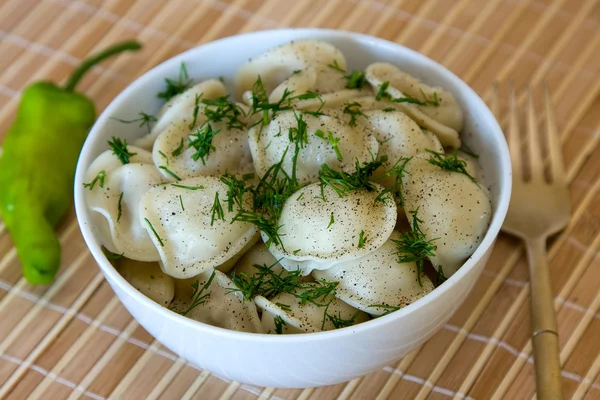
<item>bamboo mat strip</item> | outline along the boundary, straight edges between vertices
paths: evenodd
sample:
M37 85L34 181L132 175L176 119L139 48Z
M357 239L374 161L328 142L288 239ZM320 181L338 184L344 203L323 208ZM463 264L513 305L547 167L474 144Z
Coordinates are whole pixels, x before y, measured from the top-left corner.
M111 9L118 3L114 2L97 6L84 3L53 0L52 3L59 3L67 8L75 4L86 4L85 8L81 5L76 8L84 11L95 20L99 18L114 25L124 25L123 20L131 31L134 26L142 37L162 42L160 54L152 52L155 57L148 58L141 68L139 64L133 69L127 67L126 61L118 60L105 71L98 71L99 77L85 90L95 98L100 98L100 104L104 105L116 92L107 93L105 98L101 93L108 87L123 87L126 82L146 69L177 51L174 47L184 49L192 44L214 39L224 33L276 26L288 26L302 21L303 15L313 15L310 21L301 23L302 25L327 26L330 21L336 21L334 27L352 29L358 25L367 8L371 11L374 7L379 15L375 22L366 28L369 33L410 43L418 40L424 45L419 46L436 59L437 42L446 37L445 32L457 39L457 44L450 47L450 52L445 54L450 66L462 56L461 52L476 43L481 52L467 71L479 90L487 88L482 83L479 87L479 77L491 67L489 61L494 59L497 50L509 50L512 55L507 63L503 63L500 76L507 79L517 70L523 60L534 60L539 67L533 77L535 81L541 80L549 73L557 70L568 71L568 76L571 81L577 81L581 75L594 76L595 70L587 70L586 60L593 55L593 44L597 39L597 34L573 64L559 60L558 56L567 45L572 45L573 39L560 39L548 54L540 55L532 50L538 35L524 44L514 46L504 41L511 31L513 24L518 22L523 14L530 12L530 2L521 2L513 3L510 24L504 24L489 38L478 33L486 24L486 19L493 16L495 11L507 5L507 1L487 2L482 14L485 18L473 18L471 24L465 27L451 26L459 16L475 5L478 1L462 1L443 17L439 19L434 13L443 3L430 1L419 7L409 2L395 1L391 4L380 2L369 2L369 7L355 5L353 1L331 1L326 8L315 6L314 2L296 2L290 13L282 17L270 17L277 9L274 2L236 1L229 5L224 2L192 2L209 8L220 12L215 24L211 24L209 30L203 30L203 36L190 37L189 33L202 13L197 11L193 17L185 19L187 28L182 28L181 20L177 22L180 29L171 30L164 26L169 18L147 18L143 23L137 21L143 7L133 8L131 4L125 4L122 10ZM353 393L361 393L361 388L372 376L346 384L331 388L305 390L299 396L297 391L287 391L266 389L261 393L255 389L233 382L225 386L219 395L225 398L255 398L259 395L263 398L329 398L336 393L342 398L352 398ZM431 392L445 396L461 394L461 390L453 390L435 385L435 380L427 379L405 372L416 364L422 364L421 350L413 353L395 367L385 368L390 378L371 394L380 393L380 398L405 398L397 396L396 385L399 380L421 388L423 392ZM56 50L49 46L42 47L34 41L29 45L25 45L14 32L12 27L11 32L5 31L12 38L12 42L20 42L25 54L30 54L24 61L37 60L34 54L42 52L53 64L36 75L34 71L32 77L49 75L54 76L59 70L63 78L68 72L68 68L59 67L60 63L74 64L78 59L65 60L75 48L76 39L72 39L71 47L67 46L68 52L64 51L64 42ZM576 107L576 112L567 122L564 132L569 135L585 131L597 138L598 128L592 127L587 130L576 126L590 115L590 109L595 105L598 90L597 85L584 91L584 107ZM534 32L539 32L557 15L571 20L576 17L576 23L571 23L566 31L569 37L574 35L576 26L584 19L585 11L573 12L564 10L554 2L548 6L534 3L536 10L542 9L542 14L547 17L540 23L534 24ZM593 319L598 318L594 301L587 308L568 301L560 301L561 307L582 313L588 322L579 321L575 333L571 335L572 345L567 352L571 353L578 336L585 335L586 326ZM216 382L208 373L201 372L184 393L185 398L202 397L201 393L212 393L208 386L202 390L203 385L208 384L212 387ZM580 383L576 394L595 390L593 381L598 374L596 364L591 364L591 368L582 375L566 372L567 378ZM597 149L597 140L583 142L582 155L572 160L571 179L577 179L584 166L588 164L587 159ZM494 273L489 268L485 271L495 276L500 285L515 283L521 290L526 284L526 278L521 280L511 278L517 260L504 266L508 268L505 275ZM462 324L456 325L448 324L443 330L466 336L463 343L480 340L489 341L494 339L473 333ZM183 369L182 363L164 352L164 356L173 361L166 378L153 388L158 392L173 379L177 379ZM15 90L23 86L11 82L14 86L3 86L2 92L8 97L13 109L0 114L0 120L5 126L14 111L16 94ZM77 396L83 395L90 396L85 390L101 372L102 367L96 371L90 371L78 386ZM133 365L138 366L138 373L148 366L150 357L145 354L156 354L157 346L150 345L149 351L135 361ZM21 284L17 291L9 282L3 282L2 288L8 288L9 300L19 297L27 288ZM132 342L130 335L135 332L135 327L118 334L113 346L120 340L128 344ZM528 357L508 343L498 340L497 348L509 349L521 358ZM567 93L568 83L564 81L563 85L557 90L552 91L554 97L559 97L559 93ZM483 313L496 297L496 290L490 293L490 304L478 303ZM0 264L6 268L13 267L14 254L7 260L3 259ZM389 23L395 19L401 20L403 29L398 30ZM111 36L103 42L95 42L92 48L97 48L115 39ZM15 2L5 2L0 10L12 8L16 10ZM244 21L242 27L230 28L234 21ZM17 82L32 78L16 74ZM589 11L593 7L592 2L586 2L584 10ZM120 351L118 347L111 356L105 359L105 364ZM457 65L460 75L465 77L464 67ZM459 352L453 353L444 354L451 359L455 358ZM578 97L574 93L570 98L571 106ZM148 349L149 343L139 342L135 343ZM579 204L587 204L583 212L589 208L591 200ZM505 319L500 322L509 324L514 318ZM569 136L563 137L568 146L571 142ZM296 393L296 397L286 397L288 393ZM589 189L584 199L591 199ZM0 309L8 303L3 298ZM123 31L119 29L115 37L122 35ZM97 399L103 396L91 393ZM182 6L190 2L178 2ZM0 83L5 82L0 74ZM154 2L143 2L146 6ZM89 28L86 32L90 33L94 30ZM480 318L474 320L474 327ZM343 14L342 18L332 18ZM3 359L11 357L3 354ZM590 23L588 18L583 25ZM46 383L52 379L43 379ZM61 382L70 382L62 378ZM240 389L247 395L241 395ZM72 11L69 15L78 14ZM423 32L430 34L424 37ZM39 1L35 7L41 6ZM95 35L96 40L102 39ZM1 41L0 46L6 42ZM22 65L27 64L21 60ZM463 345L457 347L461 349Z

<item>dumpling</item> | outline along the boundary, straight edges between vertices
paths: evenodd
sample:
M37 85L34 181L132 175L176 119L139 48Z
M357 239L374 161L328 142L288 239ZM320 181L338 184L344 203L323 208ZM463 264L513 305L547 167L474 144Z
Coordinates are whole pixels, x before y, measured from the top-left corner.
M238 129L228 129L225 122L209 122L212 131L219 131L212 138L210 142L212 149L202 158L193 159L198 150L190 142L190 137L194 140L195 136L189 136L195 131L190 131L185 119L172 124L161 133L156 140L153 147L153 157L155 165L160 169L164 179L172 181L204 175L220 176L226 173L237 174L245 174L253 172L252 160L248 143L248 138L246 130ZM203 113L200 123L205 120Z
M416 156L407 164L402 189L407 217L411 220L410 212L418 210L418 218L424 222L418 224L428 240L437 239L433 242L437 247L434 257L430 258L435 267L442 266L446 277L451 276L476 249L483 239L488 227L492 212L491 202L486 190L463 173L446 171L429 162L431 154L423 153Z
M306 186L296 192L285 202L279 220L280 228L279 233L283 247L271 245L269 249L285 268L290 271L300 268L305 276L315 269L327 269L336 264L361 257L381 247L392 233L396 222L396 204L392 201L375 201L383 188L375 183L376 191L361 190L351 191L342 198L327 184L322 188L318 182ZM324 201L322 195L326 196Z
M97 170L105 171L104 187L97 186L86 192L86 200L93 213L97 213L103 217L104 221L98 224L103 244L108 250L134 260L150 262L159 260L160 258L146 230L140 222L138 206L143 195L154 186L162 182L162 177L153 164L139 163L133 161L147 161L148 152L128 145L127 152L136 154L129 158L129 163L123 164L114 156L109 156L106 152L94 161L87 174L89 180Z
M239 293L231 280L223 272L216 270L208 270L193 278L184 280L177 280L175 286L175 298L172 304L171 309L191 319L221 328L252 333L264 333L257 311L256 305L251 301L244 301L243 296Z
M126 258L121 258L118 262L117 269L122 276L134 287L143 294L157 303L166 307L170 304L174 297L174 279L162 271L158 263L154 262L150 263L137 261Z
M271 93L276 87L289 78L297 71L313 68L316 75L314 90L323 93L343 88L345 84L344 73L327 66L336 64L341 71L346 69L346 61L344 55L332 45L326 42L315 40L297 40L274 48L255 58L251 59L239 69L236 78L236 87L238 95L251 89L260 75L260 77L267 93Z
M375 63L368 66L366 70L366 78L376 92L380 90L381 85L385 82L390 82L386 92L394 99L409 97L421 100L432 100L437 97L439 105L421 105L409 103L395 103L397 107L414 119L420 125L435 133L444 147L459 148L461 143L458 132L463 128L463 115L462 110L451 93L439 87L431 87L425 84L389 63Z
M107 173L119 167L124 164L115 155L112 150L106 150L94 160L86 172L85 179L85 184L89 190L85 190L86 204L91 205L92 200L96 195L93 191L103 191ZM109 224L102 214L92 210L90 217L92 221L92 229L99 238L100 243L113 253L117 253L118 251L113 242ZM126 151L131 155L128 160L133 163L139 163L152 164L152 157L151 153L145 150L131 145L126 145Z
M379 143L379 157L387 156L387 160L374 174L375 177L379 176L390 170L402 157L406 158L411 157L428 149L438 152L443 152L443 148L436 136L430 132L422 130L412 119L402 112L398 111L385 112L377 110L365 112L367 126L374 134ZM393 189L395 179L392 177L386 177L376 181L387 188Z
M296 143L289 137L300 135L298 126L305 123L304 140L298 139L299 145L296 174L299 183L316 182L322 164L326 164L335 170L340 170L351 173L355 170L355 164L357 160L361 163L370 161L373 155L377 154L378 144L375 138L352 128L338 119L324 115L318 117L300 112L287 111L276 114L265 130L255 126L248 131L249 143L255 170L262 177L272 165L279 163L283 159L283 169L291 176ZM337 141L335 148L330 142Z
M261 240L252 247L235 263L234 272L238 274L242 273L252 277L258 271L253 265L263 265L271 268L271 269L276 275L283 269L276 258L270 253L265 244Z
M153 188L144 195L140 204L140 219L160 255L164 270L168 274L178 279L183 279L192 277L221 265L239 253L248 243L255 239L257 231L253 224L237 221L232 223L232 219L237 213L237 206L230 211L226 202L228 187L216 177L205 176L180 181L176 183ZM244 205L250 207L250 197L245 196Z
M149 134L137 140L135 145L148 150L152 148L155 141L160 133L167 129L173 124L182 123L190 124L193 119L193 113L196 101L196 96L201 96L202 99L215 99L227 95L225 87L221 81L213 79L198 83L180 94L175 96L165 103L161 109L155 117L157 120Z
M354 308L333 296L333 291L320 297L316 297L313 302L308 301L303 304L301 299L296 296L311 290L315 291L324 287L318 283L307 283L293 293L281 293L269 300L261 296L255 297L255 303L263 311L261 320L264 331L268 333L307 333L325 331L352 325L368 320L368 315Z
M372 252L360 258L342 263L326 270L312 271L316 279L339 283L336 292L337 297L352 306L369 314L379 316L393 309L401 308L417 300L433 290L435 286L423 272L420 277L421 287L417 274L417 267L414 262L406 263L399 263L396 244L394 241L399 239L401 233L393 232L389 239L384 245ZM377 307L377 305L382 305L390 307Z

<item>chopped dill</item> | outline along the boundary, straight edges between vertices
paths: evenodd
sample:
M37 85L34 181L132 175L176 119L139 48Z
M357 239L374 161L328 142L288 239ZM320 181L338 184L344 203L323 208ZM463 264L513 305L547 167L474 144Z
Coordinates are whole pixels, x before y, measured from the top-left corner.
M200 100L203 95L203 93L199 94L196 94L193 112L193 118L192 122L188 125L188 129L191 131L196 126L198 114L200 106Z
M126 139L122 139L113 136L111 140L107 141L114 155L124 164L128 164L130 162L130 158L136 155L138 153L130 153L127 148L128 144Z
M385 98L388 99L392 97L387 92L387 90L389 86L389 81L385 81L379 85L379 88L375 98L377 100L375 101L380 101Z
M166 172L166 173L174 178L178 181L183 180L166 166L159 166L159 170L160 169Z
M333 63L327 65L328 67L333 69L339 72L343 73L347 72L342 68L340 67L336 59L334 59Z
M102 170L98 172L98 173L90 183L83 183L84 188L86 188L92 191L96 183L98 183L100 188L103 188L106 175L106 171Z
M118 211L117 222L119 222L122 216L122 201L124 192L121 192L119 197L118 204Z
M345 76L345 77L348 81L346 87L348 89L360 89L367 83L365 74L360 71L354 71L350 74Z
M204 189L204 186L188 186L177 184L171 184L171 186L180 188L188 190L195 190Z
M417 266L417 277L419 285L422 287L421 276L424 270L424 262L430 257L435 256L434 251L438 248L433 242L439 238L427 240L426 236L421 229L419 224L423 222L418 216L418 209L409 212L412 216L411 231L401 234L400 239L391 239L396 245L396 254L398 254L398 262L401 263L415 262Z
M342 328L350 326L354 324L356 319L359 315L360 311L357 311L353 316L348 319L343 319L341 316L341 312L338 312L338 315L332 314L327 314L326 316L332 323L336 329Z
M188 138L189 146L194 148L197 151L191 156L194 161L201 159L203 165L206 165L206 160L211 152L217 150L212 143L212 141L215 135L220 132L220 128L214 131L211 124L204 124L197 128Z
M283 334L283 327L287 325L283 319L282 319L279 315L274 318L275 328L275 330L277 334Z
M351 102L353 103L348 103L344 105L343 112L344 114L348 114L350 117L350 119L348 123L350 126L356 126L356 123L357 117L361 116L367 119L368 117L362 112L360 103L356 102Z
M220 219L223 221L225 220L224 213L224 211L221 205L219 198L219 192L215 192L215 197L211 211L211 227L214 223L215 219Z
M150 133L151 129L151 124L157 121L156 117L153 116L142 111L137 114L141 117L130 120L126 120L117 118L112 118L118 121L126 124L139 122L139 127L143 127L145 125L147 129L148 133Z
M183 202L182 197L183 196L179 195L179 199L182 210L182 211L186 211L185 210Z
M166 87L164 91L157 94L157 97L168 101L177 95L182 93L187 90L190 86L192 82L188 75L186 64L182 61L180 68L178 79L176 80L168 78L165 78Z
M444 170L453 172L457 172L466 175L472 182L477 183L474 177L469 174L466 168L467 164L465 161L458 158L458 150L455 149L452 154L453 155L448 156L443 153L436 152L427 148L426 151L431 154L430 158L428 160L430 164L437 166Z
M119 260L123 257L124 253L119 254L109 251L106 247L102 245L101 248L102 251L108 260L114 261L115 260Z
M359 239L358 243L357 248L364 248L367 242L368 238L363 230L361 230L361 231L359 234Z
M381 316L384 316L396 311L397 311L402 307L397 306L393 306L384 304L371 304L373 305L369 305L369 307L378 308L382 308L386 310Z
M181 138L180 142L177 148L171 152L171 156L176 157L180 155L184 148L184 140L185 139Z
M213 270L212 274L205 284L201 287L199 287L199 281L197 280L192 283L193 291L191 297L192 301L186 310L177 313L184 316L197 307L205 303L208 299L210 295L210 292L206 293L205 292L210 286L216 274L216 270Z
M330 220L328 225L326 229L328 229L335 223L334 214L332 211L330 215Z
M321 129L317 129L314 134L316 136L324 140L329 142L336 154L338 161L342 161L343 160L341 152L339 148L338 143L340 140L340 138L333 137L333 133L329 130L327 131L328 133L326 137L324 133Z
M442 265L438 265L438 272L436 281L436 285L438 285L438 286L445 282L447 279L444 274Z
M160 156L161 155L165 160L167 165L169 165L169 160L166 154L159 150L158 152Z
M321 183L321 192L323 200L325 200L324 193L324 186L330 186L341 198L353 191L363 189L371 192L377 190L377 186L369 180L374 171L378 169L388 159L385 155L376 160L369 162L364 162L362 167L357 159L355 162L355 172L349 173L334 170L326 164L322 164L319 173L319 179Z
M153 233L155 237L159 243L161 247L164 247L164 244L162 240L154 228L152 224L148 219L149 218L144 218L145 221Z

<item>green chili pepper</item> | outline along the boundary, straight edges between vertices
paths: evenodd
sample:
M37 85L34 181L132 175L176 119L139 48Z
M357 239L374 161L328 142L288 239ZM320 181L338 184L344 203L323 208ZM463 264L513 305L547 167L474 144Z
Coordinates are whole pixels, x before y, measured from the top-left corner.
M127 41L110 47L84 61L72 74L64 87L48 82L37 82L30 85L23 91L15 120L6 135L3 151L0 155L0 216L11 235L22 265L24 278L31 284L47 284L52 281L60 265L61 251L59 241L54 231L55 226L71 207L74 174L79 153L88 133L96 118L94 103L82 94L74 92L77 83L90 68L107 58L125 51L141 49L141 45L135 41Z

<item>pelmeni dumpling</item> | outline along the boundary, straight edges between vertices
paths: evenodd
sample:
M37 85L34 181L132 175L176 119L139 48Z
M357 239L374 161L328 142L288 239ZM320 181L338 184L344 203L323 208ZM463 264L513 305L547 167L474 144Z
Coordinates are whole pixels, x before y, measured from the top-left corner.
M208 270L193 278L184 280L177 280L175 286L175 298L172 303L171 309L197 321L226 329L254 333L264 333L257 311L256 306L252 301L244 301L242 294L236 291L236 286L225 274L217 270ZM194 298L198 299L198 304L194 306Z
M308 68L314 68L317 75L317 81L314 88L318 90L321 85L322 89L333 91L332 88L338 88L340 84L332 84L332 77L328 72L334 72L341 83L344 74L327 66L335 63L342 71L347 67L344 55L332 45L326 42L315 40L297 40L271 49L261 55L250 60L239 69L236 78L236 89L239 94L251 89L259 76L267 93L271 93L277 86L293 75L297 71L301 71ZM318 77L319 74L325 75L322 78Z
M254 300L256 304L262 311L262 316L261 320L264 331L268 333L305 333L325 331L356 324L368 320L367 315L329 294L316 299L316 303L325 304L331 301L328 308L309 302L302 304L301 299L290 293L280 293L270 300L258 295ZM318 283L306 283L302 286L317 288L322 286ZM294 293L299 294L306 289L299 289Z
M168 126L157 138L153 147L153 158L156 165L160 170L165 180L175 181L177 178L184 179L202 175L220 176L226 173L239 174L245 174L253 172L252 160L248 144L248 137L245 130L237 129L228 129L226 122L209 122L213 131L220 130L212 139L211 144L214 148L203 158L193 159L197 151L189 142L191 131L186 121L182 120ZM197 122L201 123L205 121L204 114L199 113ZM178 153L177 149L182 149Z
M282 270L282 268L278 261L267 248L263 242L259 241L246 252L236 263L234 267L234 272L237 274L243 273L249 276L253 276L258 270L253 265L258 265L270 267L273 272L277 274Z
M431 155L424 153L416 156L407 164L402 189L407 216L410 222L412 218L408 213L418 210L418 218L424 222L418 224L428 240L438 239L433 243L437 246L434 257L430 258L436 268L441 265L446 277L451 276L475 250L482 240L488 227L492 211L491 203L486 191L464 174L444 170L428 161Z
M387 156L387 161L374 173L374 177L384 174L388 171L403 157L408 158L429 149L439 152L443 152L443 148L436 136L430 132L424 131L409 117L401 111L394 111L386 112L378 110L365 111L366 119L366 124L376 137L379 143L379 150L378 157ZM394 177L386 177L376 181L385 187L392 189L394 185Z
M119 167L124 164L115 155L112 150L106 150L97 157L92 163L86 172L85 179L86 184L91 185L85 191L86 203L91 205L92 197L96 196L95 191L103 191L103 187L106 179L106 174ZM99 212L92 212L90 216L92 221L92 228L102 244L110 251L114 253L118 252L113 242L109 224L107 220ZM152 164L152 157L151 153L143 149L129 145L125 147L129 154L133 154L129 158L130 163L139 163Z
M420 275L421 287L417 274L417 267L414 262L406 263L399 263L396 243L392 240L398 240L401 234L397 232L393 232L389 239L385 244L374 251L360 258L342 263L325 270L313 271L313 275L318 279L333 282L339 282L336 292L336 296L351 306L375 316L382 315L391 308L377 307L379 305L401 308L417 300L433 290L434 286L430 279L423 273Z
M433 100L436 95L440 106L428 105L420 105L409 103L395 103L397 107L414 119L420 125L435 133L444 147L459 148L461 143L458 132L463 128L463 112L451 93L439 87L431 87L423 83L389 63L375 63L368 66L366 70L366 78L376 92L384 82L390 82L386 92L394 99L409 97L421 100Z
M122 276L134 287L143 294L162 306L169 306L174 297L174 279L162 271L158 263L154 262L149 263L137 261L126 258L121 258L117 264L117 269Z
M397 214L395 201L374 201L384 188L375 184L377 189L371 192L364 190L353 191L341 198L330 186L321 187L317 182L306 186L292 195L284 204L279 221L281 226L279 233L283 247L271 245L269 249L286 269L292 271L300 267L303 275L307 275L314 269L327 269L336 264L361 257L375 250L384 244L394 229ZM321 197L323 192L325 200Z
M283 161L283 169L291 175L293 167L293 159L295 152L295 144L289 137L298 134L299 118L306 124L306 132L305 141L300 141L297 162L297 178L300 183L315 182L322 164L326 164L334 170L340 170L350 173L355 171L355 164L357 160L361 163L371 161L372 155L377 154L378 146L376 139L353 128L338 119L324 115L318 117L300 112L286 111L277 114L266 128L254 127L250 129L248 134L250 148L256 172L260 176L264 175L271 166L280 162L285 154ZM337 140L338 155L328 139L331 131L332 140ZM289 129L296 130L293 134Z
M137 158L130 157L130 162L112 169L116 164L110 157L103 155L97 159L88 172L90 176L104 163L105 178L103 187L98 186L86 193L86 199L91 210L103 216L106 222L100 225L104 230L108 224L108 232L100 232L104 234L110 233L110 242L103 243L109 250L123 255L128 258L140 261L158 261L160 258L146 230L139 221L139 204L143 195L154 186L161 183L163 179L153 164L137 163L131 162ZM143 150L128 145L128 152L138 151L142 154ZM139 160L147 159L147 155L140 155ZM108 240L105 236L102 240Z
M150 150L159 134L174 124L185 123L190 124L193 119L193 113L196 102L197 95L202 99L211 100L227 95L225 87L221 81L214 79L203 81L191 87L182 93L175 96L166 102L155 117L157 120L149 134L139 139L134 143L138 146Z
M230 212L226 203L228 187L216 177L203 176L153 188L144 195L140 204L140 219L160 255L163 267L166 273L178 279L190 278L222 264L240 252L250 241L254 240L257 231L253 224L242 222L230 222L238 211L236 206ZM245 197L246 206L250 207L250 197Z

